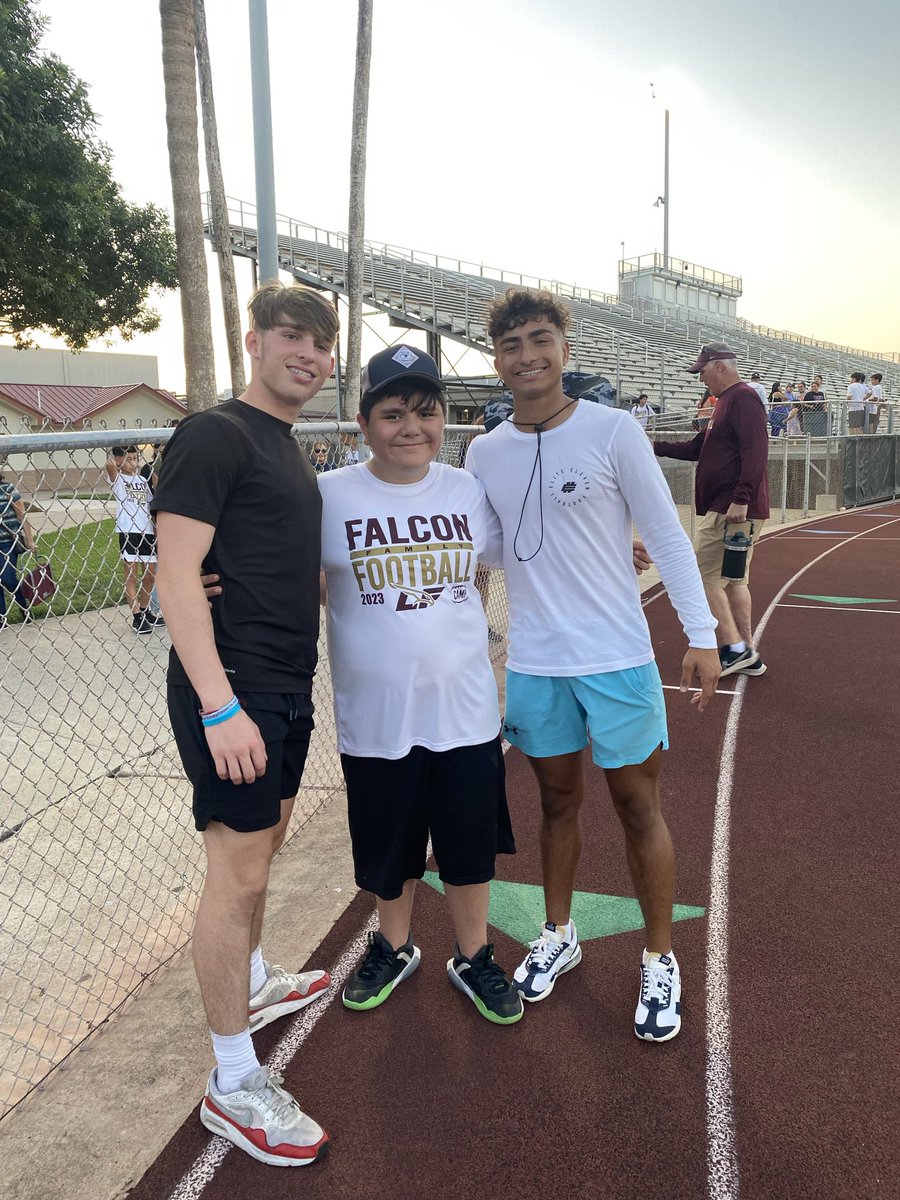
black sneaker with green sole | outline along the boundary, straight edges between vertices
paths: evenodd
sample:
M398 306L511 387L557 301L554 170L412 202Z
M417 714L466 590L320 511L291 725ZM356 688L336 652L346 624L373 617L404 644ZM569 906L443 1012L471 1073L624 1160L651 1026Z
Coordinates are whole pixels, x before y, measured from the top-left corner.
M362 960L345 985L342 996L343 1006L355 1010L369 1010L381 1005L390 995L396 986L411 975L419 965L422 952L413 944L411 935L407 943L395 951L380 932L368 933L368 948Z
M519 1021L523 1016L524 1004L515 986L510 980L501 966L493 961L493 944L488 944L470 959L462 956L457 945L455 949L455 956L448 961L447 968L450 982L472 1000L479 1013L491 1022L506 1025Z

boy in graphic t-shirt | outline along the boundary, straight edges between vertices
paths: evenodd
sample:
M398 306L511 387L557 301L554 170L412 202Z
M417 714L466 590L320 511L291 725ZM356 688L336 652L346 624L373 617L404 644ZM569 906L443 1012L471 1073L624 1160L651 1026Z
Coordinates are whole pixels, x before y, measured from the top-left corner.
M450 982L472 1000L480 1015L497 1024L520 1021L524 1004L487 943L487 912L496 854L515 852L505 792L497 690L488 654L488 629L475 581L478 557L499 562L498 536L480 484L469 473L434 461L441 447L446 405L437 365L431 357L408 346L394 346L372 357L364 373L359 419L372 458L318 477L322 503L322 565L327 585L327 624L338 742L347 787L349 820L357 884L376 895L380 931L370 934L367 952L344 988L343 1003L351 1010L375 1009L417 968L421 956L409 929L415 888L424 871L429 834L458 939L447 967Z
M136 446L112 447L106 466L107 478L116 501L116 526L124 572L124 591L131 610L134 631L142 635L149 634L158 625L164 624L162 617L149 612L150 597L154 587L157 561L155 534L149 506L153 495L150 481L138 471L138 450Z

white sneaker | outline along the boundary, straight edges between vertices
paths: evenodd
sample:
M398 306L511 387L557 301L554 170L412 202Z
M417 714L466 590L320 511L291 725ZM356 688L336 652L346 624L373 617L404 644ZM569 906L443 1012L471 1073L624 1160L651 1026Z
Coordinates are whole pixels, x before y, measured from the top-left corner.
M225 1138L254 1158L270 1165L293 1167L307 1165L319 1159L327 1150L329 1137L316 1122L301 1111L295 1099L282 1087L283 1077L262 1066L243 1082L237 1091L227 1094L216 1092L216 1071L212 1071L200 1109L200 1121L211 1132Z
M675 1038L681 1027L681 989L680 970L673 953L649 956L645 948L642 958L640 994L635 1014L634 1027L636 1036L643 1040L663 1042Z
M575 967L581 961L582 953L573 922L572 941L566 941L561 933L553 923L544 923L542 927L541 936L530 944L530 953L514 972L513 981L523 999L530 1002L539 1001L550 994L558 976Z
M319 971L292 974L285 971L283 967L265 962L267 977L265 984L249 1001L249 1029L252 1034L280 1017L295 1012L317 999L330 985L331 979L327 972Z

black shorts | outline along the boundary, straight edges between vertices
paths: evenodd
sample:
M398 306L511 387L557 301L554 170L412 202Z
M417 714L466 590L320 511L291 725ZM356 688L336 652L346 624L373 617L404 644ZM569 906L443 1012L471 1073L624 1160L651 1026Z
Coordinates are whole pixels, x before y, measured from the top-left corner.
M348 799L348 813L357 886L387 901L400 897L406 879L421 878L425 870L429 833L441 881L455 887L487 882L494 877L496 853L516 853L505 791L505 767L500 736L490 742L439 752L416 746L405 757L396 760L341 755Z
M176 743L186 775L193 786L193 812L196 828L203 831L211 821L217 821L238 832L251 832L273 827L281 820L281 801L296 796L305 765L313 723L313 706L310 694L253 693L237 692L244 710L258 727L266 746L267 762L265 773L250 784L237 784L218 778L199 714L200 702L194 690L187 686L169 684L167 694L169 716Z
M119 532L118 535L121 559L127 562L157 562L155 534L127 533Z

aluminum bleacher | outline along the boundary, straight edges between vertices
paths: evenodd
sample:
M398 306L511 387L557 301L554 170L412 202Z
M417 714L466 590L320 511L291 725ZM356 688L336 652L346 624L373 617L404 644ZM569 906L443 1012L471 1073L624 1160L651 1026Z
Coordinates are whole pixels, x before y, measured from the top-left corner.
M491 350L486 325L488 303L512 285L547 288L559 296L571 309L572 368L602 374L617 382L623 398L646 392L654 406L674 415L692 410L702 390L695 377L684 372L704 341L725 340L736 349L742 374L758 371L767 387L822 374L828 400L842 400L850 371L883 372L886 399L900 399L900 355L881 355L760 327L743 320L728 324L650 302L625 304L610 294L394 246L366 241L364 258L363 285L365 303L401 321L488 354ZM293 218L277 217L279 265L300 280L343 294L347 292L347 235L320 229ZM228 199L231 244L235 255L256 258L256 213L253 205Z

